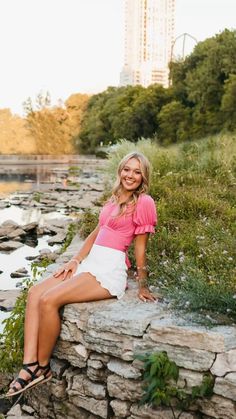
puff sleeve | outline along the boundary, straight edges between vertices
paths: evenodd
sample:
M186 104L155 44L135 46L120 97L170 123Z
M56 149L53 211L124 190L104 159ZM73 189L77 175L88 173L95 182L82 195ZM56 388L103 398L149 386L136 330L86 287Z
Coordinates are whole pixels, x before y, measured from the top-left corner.
M135 225L135 229L134 233L135 235L147 233L154 233L155 229L154 228L157 223L157 214L155 205L154 200L150 197L152 196L146 195L144 194L139 197L133 219Z

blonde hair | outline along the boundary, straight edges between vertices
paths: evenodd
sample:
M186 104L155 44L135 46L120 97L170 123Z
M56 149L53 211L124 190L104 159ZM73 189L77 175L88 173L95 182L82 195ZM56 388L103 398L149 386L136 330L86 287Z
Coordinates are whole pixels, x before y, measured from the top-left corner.
M112 195L111 199L116 202L118 202L120 196L123 189L121 182L121 173L124 167L130 159L134 158L139 161L140 165L140 169L142 177L142 181L138 188L134 191L128 201L120 204L120 210L118 215L122 215L125 211L127 207L128 202L134 206L136 205L139 196L143 193L147 193L149 188L150 170L150 164L147 158L140 152L135 151L128 154L123 157L118 166L117 171L117 178L113 186Z

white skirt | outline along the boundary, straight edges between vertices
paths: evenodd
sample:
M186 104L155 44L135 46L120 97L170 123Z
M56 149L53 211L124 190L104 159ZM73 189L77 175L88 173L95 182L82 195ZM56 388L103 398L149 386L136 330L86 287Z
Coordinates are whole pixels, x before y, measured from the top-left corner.
M79 265L74 275L77 275L81 273L88 272L95 276L97 281L101 284L101 286L109 291L111 295L116 296L119 300L123 296L126 288L127 282L127 267L125 261L125 253L119 250L118 250L103 246L94 244L91 249L88 255Z

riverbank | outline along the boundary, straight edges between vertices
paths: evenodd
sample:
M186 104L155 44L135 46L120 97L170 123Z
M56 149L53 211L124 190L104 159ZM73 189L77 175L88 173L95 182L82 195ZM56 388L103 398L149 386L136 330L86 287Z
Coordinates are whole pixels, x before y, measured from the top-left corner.
M85 209L93 207L94 209L99 206L99 199L104 188L102 168L105 162L100 159L91 159L86 157L82 159L83 165L64 168L60 161L54 183L49 180L38 184L34 183L35 189L27 191L18 191L0 200L0 264L1 268L0 275L0 289L4 291L4 297L0 295L0 310L10 310L12 306L11 302L11 291L17 287L21 288L22 284L26 278L32 275L30 268L33 260L37 261L42 256L52 259L58 257L58 251L65 239L70 223L77 222ZM7 167L0 167L0 171L7 171ZM13 158L12 163L14 169L14 162L18 161ZM71 160L66 156L67 163ZM6 293L9 289L9 299ZM49 164L53 161L49 159Z

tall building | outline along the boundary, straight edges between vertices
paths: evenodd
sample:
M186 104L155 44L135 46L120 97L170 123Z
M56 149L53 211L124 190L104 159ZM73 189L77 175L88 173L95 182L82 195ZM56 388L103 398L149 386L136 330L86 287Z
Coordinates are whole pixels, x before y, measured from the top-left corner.
M171 48L174 41L175 33L175 0L125 0L125 32L124 65L120 75L120 86L141 84L145 87L151 84L156 83L162 84L166 88L168 85L169 71L168 67L171 57Z

